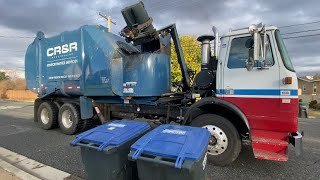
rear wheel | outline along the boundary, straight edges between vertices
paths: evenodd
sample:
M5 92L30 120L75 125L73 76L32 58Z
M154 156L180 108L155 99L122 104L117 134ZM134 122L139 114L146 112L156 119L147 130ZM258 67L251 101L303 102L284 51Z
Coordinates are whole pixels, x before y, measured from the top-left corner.
M62 105L59 111L59 119L58 117L59 124L61 131L65 134L71 135L83 129L83 120L81 120L80 111L79 105L68 103Z
M59 109L58 108L54 103L50 102L42 102L38 109L38 115L37 113L39 123L41 127L42 128L47 130L55 128L58 126L58 113Z
M237 130L229 120L223 117L215 114L204 114L197 117L192 121L190 125L193 126L207 128L211 135L210 141L207 150L208 156L208 160L215 165L220 166L225 166L233 162L238 156L241 150L241 141L240 136Z
M94 117L89 119L83 120L84 122L83 130L82 131L88 130L93 128L100 124L100 121L99 121L95 118Z

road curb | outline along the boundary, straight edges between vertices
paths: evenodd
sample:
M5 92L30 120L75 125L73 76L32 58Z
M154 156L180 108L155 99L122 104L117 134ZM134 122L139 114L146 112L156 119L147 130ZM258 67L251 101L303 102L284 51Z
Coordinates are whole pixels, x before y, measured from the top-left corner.
M36 180L40 180L40 179L18 168L17 168L14 166L1 159L0 160L0 167L6 171L9 172L15 176L21 179Z
M10 172L16 176L23 179L29 179L24 176L20 177L21 174L26 176L29 174L32 180L32 176L37 179L52 180L60 180L67 179L72 176L71 175L71 174L65 172L49 166L28 158L17 153L11 151L4 148L0 147L0 165L2 168ZM1 166L2 164L7 167L7 169ZM10 165L12 166L8 166L8 164ZM12 171L10 171L10 167Z

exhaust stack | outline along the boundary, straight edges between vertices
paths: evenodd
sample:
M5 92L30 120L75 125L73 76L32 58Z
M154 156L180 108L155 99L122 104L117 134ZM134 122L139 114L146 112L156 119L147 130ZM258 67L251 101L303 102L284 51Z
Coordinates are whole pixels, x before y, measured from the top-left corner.
M214 26L212 26L212 30L214 34L215 39L214 40L214 55L216 58L215 57L216 61L218 58L218 54L219 48L218 50L219 40L219 34L218 29Z
M197 38L197 41L201 42L202 50L202 59L201 70L204 70L210 68L207 66L209 66L211 55L211 48L210 43L214 38L215 40L214 36L210 35L202 35Z

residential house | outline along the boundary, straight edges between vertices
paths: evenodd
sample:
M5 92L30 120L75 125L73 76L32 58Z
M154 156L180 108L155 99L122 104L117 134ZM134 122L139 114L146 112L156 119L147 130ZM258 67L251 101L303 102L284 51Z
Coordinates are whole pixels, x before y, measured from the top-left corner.
M320 75L313 75L315 76L310 76L298 77L299 96L299 98L303 100L304 101L309 102L312 100L320 100Z

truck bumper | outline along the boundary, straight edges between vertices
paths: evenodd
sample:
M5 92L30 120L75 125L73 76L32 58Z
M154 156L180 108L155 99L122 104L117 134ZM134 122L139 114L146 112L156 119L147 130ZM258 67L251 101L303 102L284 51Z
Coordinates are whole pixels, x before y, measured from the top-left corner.
M302 142L303 134L303 130L300 134L300 132L292 133L291 134L289 141L295 148L295 152L296 156L300 156L303 152L303 146Z

